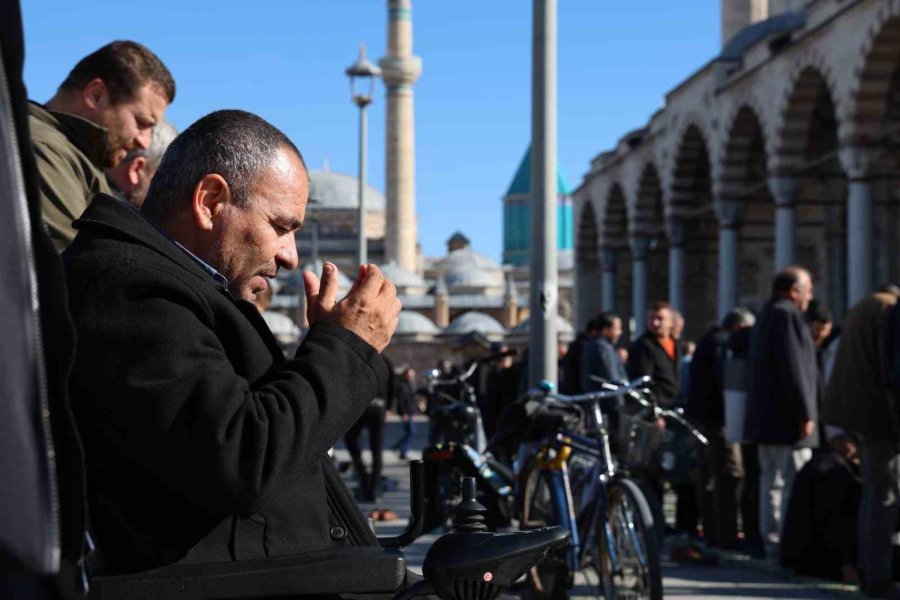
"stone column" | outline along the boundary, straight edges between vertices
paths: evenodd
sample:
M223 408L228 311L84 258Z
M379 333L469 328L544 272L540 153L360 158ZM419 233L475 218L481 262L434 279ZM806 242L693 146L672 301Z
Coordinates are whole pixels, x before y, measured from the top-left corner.
M775 268L776 272L796 263L797 230L795 210L796 201L800 190L801 180L795 177L783 176L770 177L768 183L775 205Z
M446 328L449 324L449 295L447 285L443 274L439 274L437 282L434 297L434 322L440 328Z
M847 265L848 287L848 307L852 307L874 289L874 228L873 213L875 196L873 182L875 167L880 153L879 149L861 146L845 146L839 150L840 159L848 180L847 215Z
M415 211L415 158L413 92L412 86L421 74L421 59L412 54L412 11L411 0L389 0L389 22L388 55L379 61L387 91L386 162L386 220L385 263L395 262L405 270L418 272L416 253L417 229Z
M667 223L669 246L669 301L675 309L683 314L686 314L685 295L685 250L684 227L683 223L679 218L674 218Z
M602 310L606 312L615 312L616 308L616 266L617 252L613 249L604 249L601 253L600 257L602 272Z
M739 294L738 276L739 272L738 258L739 244L739 226L740 204L737 200L727 199L720 199L716 206L719 223L719 287L718 310L720 320L738 304Z
M647 271L647 256L651 239L641 235L633 235L629 239L632 257L632 310L635 323L635 337L642 335L646 329L647 299L648 276Z

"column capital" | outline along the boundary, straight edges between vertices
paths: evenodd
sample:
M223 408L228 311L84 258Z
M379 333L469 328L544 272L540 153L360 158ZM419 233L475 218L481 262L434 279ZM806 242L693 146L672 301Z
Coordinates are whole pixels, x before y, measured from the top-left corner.
M641 235L631 235L629 238L629 244L633 259L641 261L646 260L651 241L651 238Z
M681 218L671 218L666 221L666 232L668 239L670 248L681 247L685 246L684 224Z
M846 145L839 149L838 154L841 165L849 181L859 181L871 179L876 173L878 165L885 151L881 146Z
M600 253L599 257L601 265L602 271L613 271L615 270L617 254L616 250L611 248L604 248Z
M739 223L741 215L741 202L734 198L720 198L715 201L715 211L721 228L728 229L733 229L737 227Z
M775 175L768 178L767 183L773 198L775 205L779 207L789 207L795 204L803 182L801 178L791 175Z

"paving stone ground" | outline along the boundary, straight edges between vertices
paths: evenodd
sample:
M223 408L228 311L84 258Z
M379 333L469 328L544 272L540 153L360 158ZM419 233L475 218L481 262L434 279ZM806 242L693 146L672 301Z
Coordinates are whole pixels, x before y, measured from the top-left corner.
M681 565L671 562L663 562L664 596L668 598L693 599L717 599L746 600L768 598L812 599L818 598L861 597L850 587L795 576L760 561L753 561L737 555L723 555L718 566ZM384 476L399 483L397 490L385 493L376 506L364 503L360 505L365 515L375 508L389 508L398 514L398 521L376 523L377 535L395 535L404 529L409 515L409 485L408 466L388 449L400 436L402 425L395 418L387 420L385 435ZM404 550L410 569L420 573L421 565L429 546L440 534L429 534L421 537L412 545ZM572 594L573 599L596 598L596 576L592 573L586 576L578 575ZM415 440L409 458L418 458L426 442L427 422L418 422ZM335 450L338 461L349 461L349 456L341 445ZM350 471L346 475L349 485L356 487ZM369 460L369 454L364 451L364 459Z

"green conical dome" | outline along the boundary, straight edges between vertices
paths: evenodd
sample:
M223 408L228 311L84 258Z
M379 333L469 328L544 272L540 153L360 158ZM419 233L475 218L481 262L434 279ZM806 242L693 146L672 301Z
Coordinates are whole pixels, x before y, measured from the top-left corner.
M528 195L531 191L531 147L530 144L507 191L505 196L516 195ZM570 195L571 191L558 167L557 168L557 193L566 196Z

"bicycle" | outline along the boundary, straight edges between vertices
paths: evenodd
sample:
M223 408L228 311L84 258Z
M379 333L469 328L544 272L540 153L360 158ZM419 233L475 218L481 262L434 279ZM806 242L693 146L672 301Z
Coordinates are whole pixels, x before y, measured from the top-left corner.
M564 414L561 423L551 425L538 441L523 444L516 462L521 485L520 529L528 529L561 524L571 532L569 548L548 557L530 570L529 583L538 598L563 599L574 582L574 575L591 567L598 575L598 591L605 598L644 598L655 600L662 598L662 582L659 540L655 534L653 515L649 503L637 483L618 470L610 448L610 441L600 401L639 390L649 383L649 378L641 378L620 387L615 391L601 391L570 396L552 393L552 386L545 385L526 394L525 405L532 403L531 418L561 409ZM572 413L577 416L582 432L572 425Z

